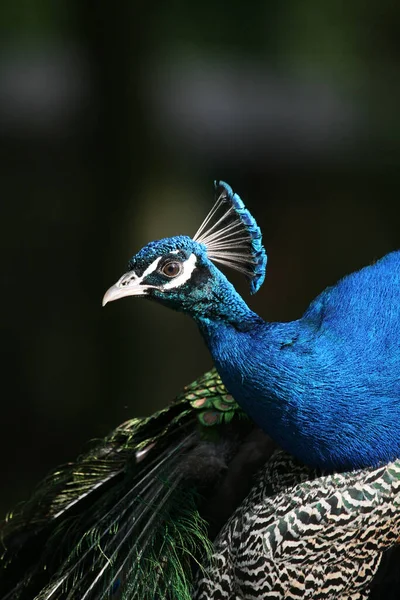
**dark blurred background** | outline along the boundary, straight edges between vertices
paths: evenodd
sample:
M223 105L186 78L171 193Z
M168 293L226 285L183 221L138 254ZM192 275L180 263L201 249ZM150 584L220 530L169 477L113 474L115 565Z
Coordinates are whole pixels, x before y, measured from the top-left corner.
M28 494L49 469L80 454L87 440L103 436L125 419L149 413L166 404L187 383L211 366L211 360L194 325L188 318L142 300L127 299L101 309L102 293L125 271L127 261L147 240L179 233L193 234L213 203L212 179L226 179L240 194L261 225L269 258L266 283L249 304L268 320L289 320L299 317L316 294L340 277L400 246L399 170L400 160L400 5L393 1L294 0L217 3L208 1L149 3L64 0L4 0L0 22L0 136L2 277L1 342L1 514ZM240 278L231 276L248 299L247 289Z

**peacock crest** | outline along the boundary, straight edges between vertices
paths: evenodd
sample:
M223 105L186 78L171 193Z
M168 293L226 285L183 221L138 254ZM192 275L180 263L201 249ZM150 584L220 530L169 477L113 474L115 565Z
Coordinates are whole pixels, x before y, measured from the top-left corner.
M242 273L250 280L251 293L256 293L264 282L267 260L267 256L263 246L261 230L237 193L233 192L232 188L225 182L216 180L214 183L216 202L193 237L193 240L206 246L208 256L211 260L229 267Z

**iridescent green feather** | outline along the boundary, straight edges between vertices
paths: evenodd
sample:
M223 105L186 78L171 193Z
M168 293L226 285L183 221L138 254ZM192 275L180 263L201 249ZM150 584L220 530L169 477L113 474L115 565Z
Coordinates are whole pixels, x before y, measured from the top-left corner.
M200 500L196 485L191 484L186 463L202 441L210 439L211 429L218 434L232 419L242 417L242 412L224 387L214 368L185 389L170 406L147 418L130 420L116 428L104 441L97 443L76 461L56 470L47 477L28 501L9 514L0 532L3 549L0 582L0 598L39 600L73 598L169 599L190 600L192 573L200 560L211 551L206 525L197 508ZM20 581L21 563L24 567L25 577Z

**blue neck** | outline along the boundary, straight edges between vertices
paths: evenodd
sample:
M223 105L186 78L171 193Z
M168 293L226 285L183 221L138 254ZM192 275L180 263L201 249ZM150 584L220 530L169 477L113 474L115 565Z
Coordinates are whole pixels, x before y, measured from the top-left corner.
M198 325L207 345L214 335L221 331L236 333L250 332L260 326L265 326L265 321L250 309L240 296L236 297L234 302L223 304L219 304L217 310L208 310L206 315L199 316L194 318Z
M299 321L288 323L267 323L251 310L237 294L226 306L219 305L219 315L209 315L195 319L212 356L215 365L227 388L248 415L252 417L256 423L284 447L289 450L284 438L287 432L283 420L290 404L297 401L291 399L296 388L296 379L297 357L295 353L282 351L282 348L289 348L298 337L299 331L304 329Z
M307 464L331 470L344 470L386 463L400 456L400 382L397 376L400 366L398 347L399 333L400 280L399 275L400 253L393 253L375 265L347 278L315 299L301 319L288 323L266 323L252 311L223 276L210 288L207 302L199 301L192 312L224 383L247 414L285 449Z
M337 467L341 458L327 456L325 449L318 449L318 439L330 422L328 400L326 413L327 423L318 422L320 415L318 408L320 401L308 389L304 397L305 388L301 376L310 369L307 356L298 353L299 347L307 347L309 332L307 325L300 320L289 323L266 323L246 306L241 298L234 310L230 309L230 322L217 318L197 318L199 328L212 356L215 365L226 387L243 409L263 431L270 435L280 446L307 464L333 469ZM303 414L298 410L306 401L309 407ZM352 468L352 462L344 466Z
M354 419L354 403L351 395L352 381L339 381L337 369L328 370L324 368L325 359L321 364L317 356L323 357L324 348L315 349L316 353L311 352L316 329L306 318L287 323L267 323L251 310L232 287L218 286L218 300L211 311L194 317L213 358L214 363L226 387L247 414L283 448L307 464L314 466L323 466L326 470L347 469L377 463L380 457L373 440L368 450L363 442L363 420ZM338 394L338 383L342 394L340 405L337 400ZM323 379L324 386L314 386ZM352 443L352 449L350 454L347 445Z
M235 303L231 303L222 310L218 316L210 314L196 319L201 333L209 349L215 364L226 386L245 410L260 424L253 410L253 398L270 396L269 407L277 418L279 413L287 410L286 404L296 387L293 382L297 375L299 357L291 351L281 351L291 348L294 343L299 347L299 337L303 338L300 344L306 342L308 335L307 327L300 320L289 323L268 323L249 309L245 302L238 296ZM266 406L256 402L257 407L261 408L263 421L266 411Z
M258 389L263 397L267 391L272 396L276 387L282 386L281 376L282 358L278 350L286 343L290 344L297 334L298 322L281 324L267 323L249 308L246 303L227 280L222 280L214 290L216 301L210 304L206 313L196 312L193 316L209 349L215 364L226 386L242 407L249 414L260 424L252 410L252 398ZM267 369L260 370L260 365L268 365ZM281 403L277 403L279 410L284 408ZM260 407L265 413L265 407ZM247 387L249 394L245 393Z

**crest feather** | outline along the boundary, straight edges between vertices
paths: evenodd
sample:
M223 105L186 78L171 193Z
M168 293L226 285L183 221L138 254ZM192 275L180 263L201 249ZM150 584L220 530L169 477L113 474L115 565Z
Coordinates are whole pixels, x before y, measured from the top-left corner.
M216 201L213 207L192 239L206 246L208 256L211 260L223 264L243 273L250 281L251 293L256 293L264 282L267 260L267 256L263 247L261 230L241 199L226 182L216 180L214 184Z

